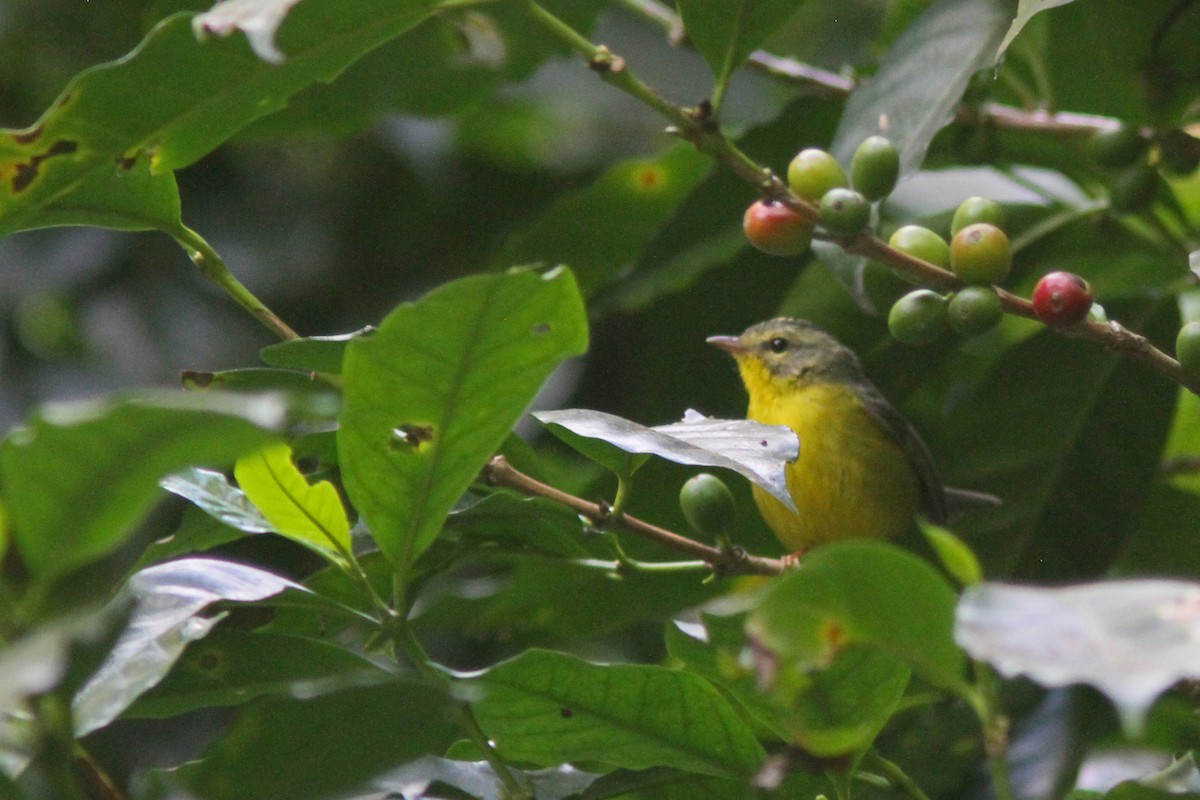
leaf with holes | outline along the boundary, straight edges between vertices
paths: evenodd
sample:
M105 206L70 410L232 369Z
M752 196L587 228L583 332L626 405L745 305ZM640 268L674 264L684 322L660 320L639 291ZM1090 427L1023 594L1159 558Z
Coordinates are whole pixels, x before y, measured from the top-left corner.
M195 162L254 120L286 106L291 96L316 82L332 80L361 56L420 23L440 4L429 0L364 0L350 4L336 0L309 0L289 10L280 7L270 22L283 22L270 44L285 56L281 64L266 63L254 54L244 37L196 39L190 14L177 14L157 25L134 51L122 59L81 72L34 125L22 130L0 130L0 237L17 231L56 225L85 224L134 229L179 229L178 194L170 172ZM224 30L221 18L199 17L200 26ZM268 40L255 33L255 44L263 48Z
M443 285L415 303L404 303L387 316L374 334L349 342L343 367L345 396L337 445L346 490L388 559L402 572L436 538L450 509L501 443L551 371L565 358L585 351L587 343L586 315L572 273L558 268L545 274L523 271L475 276Z

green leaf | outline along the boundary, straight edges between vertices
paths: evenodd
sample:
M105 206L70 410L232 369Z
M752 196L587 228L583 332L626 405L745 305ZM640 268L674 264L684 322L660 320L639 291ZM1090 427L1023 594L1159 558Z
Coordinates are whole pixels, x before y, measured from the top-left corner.
M751 717L757 727L780 740L788 740L786 728L782 723L778 708L762 690L752 667L743 657L746 646L745 615L725 617L702 614L702 627L680 622L668 623L664 638L669 655L687 665L688 669L722 689L741 704L746 714Z
M1012 16L1009 0L937 0L893 43L877 73L851 93L830 149L840 162L847 165L859 144L870 135L882 134L890 138L900 151L902 176L919 169L934 135L948 123L972 76L990 62Z
M294 464L290 447L284 443L273 443L239 459L236 464L234 474L242 490L278 533L310 548L333 561L343 561L351 548L349 522L337 491L329 481L320 481L311 485Z
M425 685L399 681L323 695L314 699L273 698L247 709L229 731L208 749L201 760L159 776L162 781L184 786L191 795L212 800L280 800L340 796L393 769L432 752L442 752L457 736L453 700Z
M797 0L738 0L717 2L713 0L679 0L678 7L688 39L702 55L719 81L723 81L771 34L794 14L800 4Z
M158 482L163 476L196 465L220 466L263 444L285 420L287 410L278 397L213 394L196 395L155 394L124 400L50 405L26 425L11 432L0 447L0 483L11 515L13 540L30 572L37 580L49 580L89 563L120 546L159 496Z
M531 225L508 238L491 263L500 268L529 263L566 264L575 272L586 297L613 281L623 270L636 261L637 256L693 189L712 170L712 161L688 145L678 145L657 158L626 161L613 166L588 187L577 192L560 195Z
M545 554L561 558L588 558L592 554L583 544L583 525L578 515L563 505L541 498L519 497L498 492L450 515L446 523L446 531L469 542L471 547L500 544L507 552L522 551Z
M301 338L278 343L263 348L260 352L261 359L269 365L281 368L340 375L345 351L350 341L370 335L375 329L370 326L346 334Z
M750 616L746 629L764 646L812 668L820 667L845 646L858 643L876 646L908 665L933 684L961 692L969 691L964 677L965 657L953 641L954 610L957 598L947 581L928 563L892 545L879 542L847 540L827 544L806 555L800 569L785 574L768 585L761 604Z
M1073 2L1075 0L1020 0L1018 6L1016 15L995 54L995 62L999 62L1007 49L1012 42L1034 15L1046 10Z
M350 343L344 363L345 399L340 421L339 454L346 490L388 559L402 571L435 539L449 510L501 443L549 373L565 358L587 349L587 326L581 299L570 271L554 270L543 275L526 271L470 277L439 287L418 302L397 307L373 335Z
M367 0L350 4L334 0L308 0L288 15L277 40L287 59L280 65L266 64L251 53L244 38L197 41L189 14L180 14L163 21L128 57L80 73L36 124L27 129L0 131L0 238L16 231L53 225L92 224L131 229L160 228L168 231L178 227L178 197L169 172L195 162L254 119L284 107L292 94L317 81L330 81L360 56L419 23L438 5L430 0Z
M918 526L946 570L960 585L967 586L979 583L982 579L982 569L975 555L964 541L946 528L918 519Z
M859 644L842 647L820 669L815 669L793 653L755 645L750 656L770 699L777 707L776 717L789 734L792 743L815 756L833 758L861 752L869 747L895 712L910 680L911 669L883 651Z
M483 694L473 706L481 724L504 758L550 765L571 761L586 761L633 769L667 765L708 775L745 777L756 772L766 755L746 724L710 684L687 672L646 665L596 665L562 653L532 650L470 679L470 685Z
M127 584L127 593L137 601L129 624L106 661L75 696L72 706L76 735L82 736L111 722L139 696L161 680L189 643L205 637L222 616L200 617L199 613L213 603L223 600L242 602L258 601L289 589L306 592L301 586L264 570L218 560L194 558L170 562L145 569L133 576Z
M217 630L203 640L188 647L163 680L136 700L123 716L127 718L161 718L199 709L243 704L264 696L291 696L300 686L309 697L390 679L389 673L362 657L339 646L306 638L259 632L251 633Z

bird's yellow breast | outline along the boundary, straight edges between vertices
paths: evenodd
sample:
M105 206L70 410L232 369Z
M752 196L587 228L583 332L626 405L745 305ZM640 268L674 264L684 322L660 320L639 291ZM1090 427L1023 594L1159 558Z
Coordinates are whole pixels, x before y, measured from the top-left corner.
M870 415L852 385L834 383L803 384L774 375L755 359L740 360L739 366L750 396L748 418L767 424L788 424L800 439L800 457L787 467L787 484L799 513L795 513L755 485L753 492L761 514L785 546L800 552L825 541L851 537L891 538L906 529L918 509L918 480L903 447L885 432L878 421Z

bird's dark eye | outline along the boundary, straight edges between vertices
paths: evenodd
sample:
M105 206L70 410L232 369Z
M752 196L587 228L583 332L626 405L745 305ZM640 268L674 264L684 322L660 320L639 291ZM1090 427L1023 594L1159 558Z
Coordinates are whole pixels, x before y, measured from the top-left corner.
M787 339L780 337L776 337L768 342L768 348L775 353L783 353L789 348L790 344Z

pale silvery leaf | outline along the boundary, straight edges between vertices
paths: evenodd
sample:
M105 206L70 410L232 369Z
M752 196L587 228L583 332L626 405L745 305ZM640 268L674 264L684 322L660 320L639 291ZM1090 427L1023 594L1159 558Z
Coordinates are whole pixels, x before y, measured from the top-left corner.
M243 531L255 533L272 532L274 529L257 508L249 501L241 490L231 485L224 474L216 471L199 468L191 468L186 471L169 476L159 481L162 488L190 501L211 516L225 524Z
M197 615L210 604L223 600L242 602L258 601L289 589L306 592L301 586L271 573L251 567L213 559L187 558L158 565L139 571L129 580L125 590L134 600L134 609L127 627L107 659L74 698L73 706L76 734L81 737L111 722L139 696L161 680L189 643L205 636L219 618L202 618Z
M536 412L532 415L545 424L560 426L579 436L603 441L629 453L655 455L683 465L717 467L733 470L765 489L789 508L796 510L786 484L785 466L798 457L800 444L794 431L786 426L771 426L748 420L726 420L709 418L689 408L682 422L654 427L647 427L611 414L587 409L568 409L556 411Z
M275 34L290 10L300 0L225 0L218 3L209 11L195 16L192 22L195 35L201 40L210 33L225 38L238 29L243 31L255 53L266 63L279 64L285 60L285 55L276 47Z
M509 795L492 767L485 762L465 762L427 755L372 782L374 786L387 792L385 796L424 797L430 785L436 782L455 787L469 795L484 800L502 800ZM535 800L559 800L580 794L601 776L580 770L568 765L522 773L533 786Z
M1200 277L1200 250L1196 250L1189 253L1188 259L1189 263L1189 269L1195 276Z
M989 662L1007 677L1022 674L1049 688L1084 682L1104 692L1117 706L1127 730L1138 731L1151 704L1160 693L1180 679L1200 677L1200 584L1167 580L1134 580L1095 583L1061 588L1038 588L986 583L966 589L956 612L955 640L974 658Z

